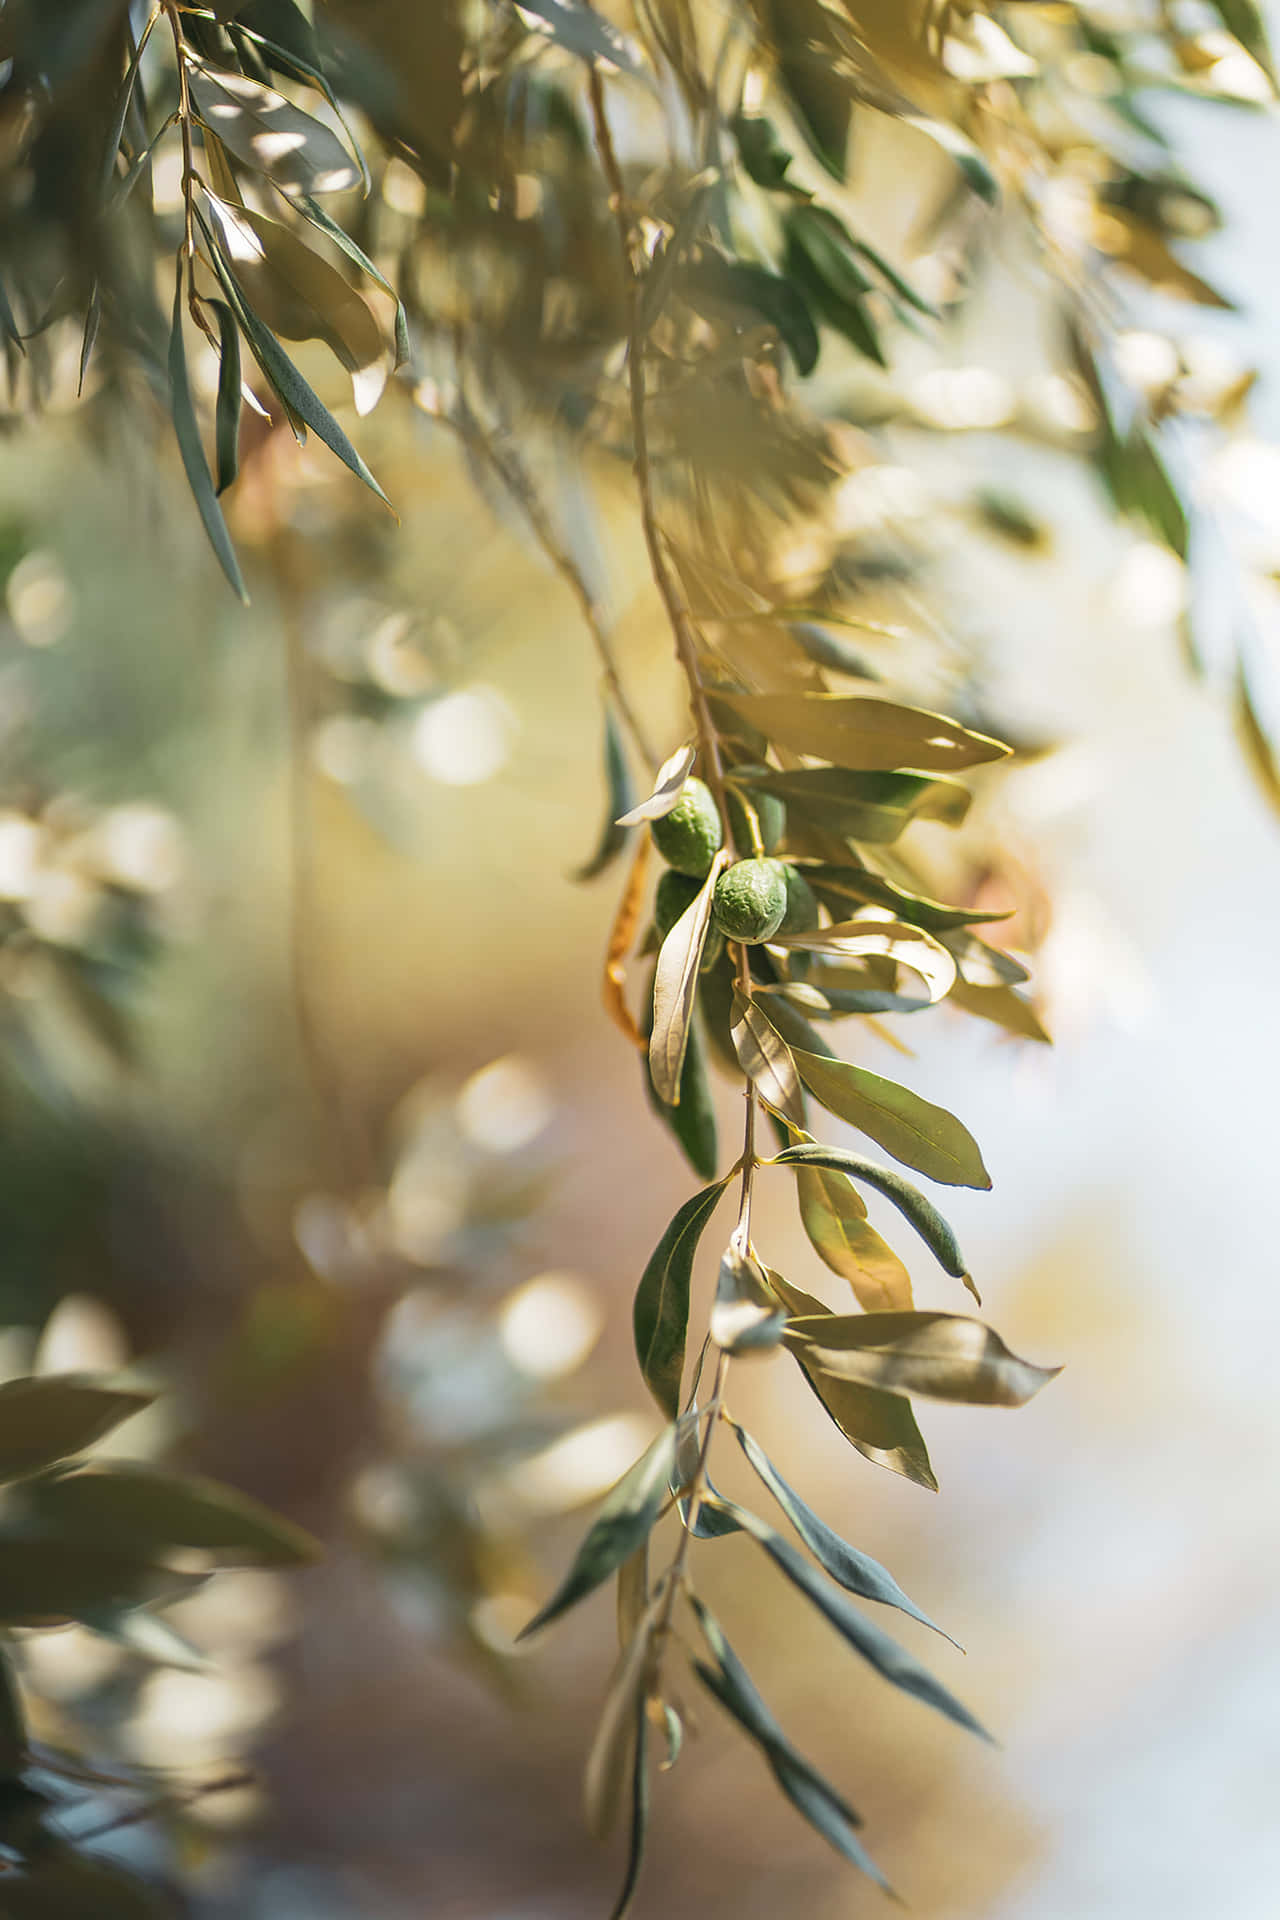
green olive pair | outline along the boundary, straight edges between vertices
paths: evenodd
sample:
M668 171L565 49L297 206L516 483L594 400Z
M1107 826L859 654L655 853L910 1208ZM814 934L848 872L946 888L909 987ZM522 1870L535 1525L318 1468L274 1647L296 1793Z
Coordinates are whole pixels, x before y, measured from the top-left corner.
M816 901L806 879L791 865L767 856L737 860L720 873L714 891L712 910L714 926L727 939L746 944L764 943L781 931L798 931L816 924ZM713 797L703 781L688 779L674 808L651 826L654 843L672 870L660 879L655 902L655 922L663 939L695 898L723 843L723 826ZM754 803L763 844L776 846L785 824L785 809L771 796L763 795Z

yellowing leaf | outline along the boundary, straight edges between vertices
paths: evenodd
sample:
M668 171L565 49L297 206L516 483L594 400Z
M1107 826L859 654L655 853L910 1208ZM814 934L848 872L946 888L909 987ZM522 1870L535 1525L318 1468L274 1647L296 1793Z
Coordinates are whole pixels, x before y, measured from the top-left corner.
M809 1240L828 1267L848 1281L860 1305L868 1311L910 1308L913 1303L910 1276L902 1262L866 1219L866 1207L847 1175L819 1167L797 1167L797 1193L802 1222Z
M1005 757L1011 749L942 716L881 700L824 693L752 695L722 694L722 701L776 743L798 753L811 754L841 766L864 771L903 769L955 772Z

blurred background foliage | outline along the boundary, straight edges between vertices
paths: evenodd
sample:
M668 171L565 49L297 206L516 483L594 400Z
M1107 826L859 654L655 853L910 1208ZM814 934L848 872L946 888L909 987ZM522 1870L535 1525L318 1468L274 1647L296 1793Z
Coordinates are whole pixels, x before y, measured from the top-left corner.
M323 1540L317 1567L234 1566L159 1615L209 1664L188 1668L80 1625L11 1634L34 1763L6 1792L0 1913L533 1916L599 1912L616 1876L580 1834L577 1773L613 1643L605 1606L531 1657L511 1645L596 1497L655 1431L633 1373L626 1308L637 1272L689 1181L599 1000L615 880L572 883L600 836L600 634L658 759L686 724L636 517L621 369L625 292L591 133L583 55L603 59L621 160L665 284L663 488L698 590L723 614L718 553L746 596L738 668L869 676L1013 741L1021 757L982 785L962 837L913 826L913 868L936 892L1017 910L998 937L1035 961L1035 1006L1057 1052L945 1008L927 1035L890 1015L858 1057L954 1097L985 1143L998 1195L954 1213L1005 1332L1070 1369L1014 1429L935 1408L928 1429L943 1500L862 1466L817 1428L791 1373L760 1369L734 1395L781 1461L972 1649L962 1691L1007 1743L990 1759L827 1664L824 1635L728 1541L716 1557L751 1663L817 1760L856 1782L885 1869L925 1915L1269 1914L1276 1841L1255 1780L1274 1744L1275 1525L1259 1512L1260 1473L1279 1447L1267 1366L1266 1067L1276 1016L1238 977L1273 949L1276 483L1264 187L1276 162L1267 39L1248 0L958 6L584 6L267 4L177 10L194 60L286 93L346 152L353 179L322 203L404 306L273 185L260 148L196 137L245 291L393 503L401 524L310 434L245 346L237 478L202 524L171 428L173 267L185 233L178 80L167 16L121 96L147 6L7 4L0 11L0 156L8 407L0 456L0 1078L4 1375L108 1374L162 1395L95 1448L215 1475ZM862 1914L874 1906L707 1715L695 1752L661 1788L646 1910ZM354 292L378 342L335 290L251 257L253 220L281 223ZM227 381L195 318L179 332L214 480ZM1217 1842L1226 1882L1167 1856L1172 1819ZM806 1245L781 1198L765 1201L770 1234L802 1283ZM239 606L206 539L222 509L252 604ZM321 73L371 168L363 193Z

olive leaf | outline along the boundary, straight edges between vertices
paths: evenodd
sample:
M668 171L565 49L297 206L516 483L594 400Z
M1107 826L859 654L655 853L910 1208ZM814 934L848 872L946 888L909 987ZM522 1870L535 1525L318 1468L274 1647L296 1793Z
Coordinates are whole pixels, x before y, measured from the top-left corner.
M229 260L249 306L278 338L324 341L348 373L355 374L369 368L380 359L385 348L379 326L367 304L333 265L305 245L291 229L244 206L232 206L211 193L207 196L216 213Z
M815 865L804 868L805 876L813 889L838 919L847 917L846 902L881 906L890 910L899 921L906 921L935 933L974 924L1008 919L1013 909L983 910L948 905L915 893L863 867Z
M958 978L955 958L944 945L922 928L892 921L854 918L827 927L777 935L771 943L785 949L811 952L843 959L886 959L910 969L925 981L931 1004L945 998Z
M776 794L792 808L827 831L871 844L886 844L895 841L915 818L937 819L950 826L962 823L972 800L968 788L946 778L905 771L860 772L838 767L816 767L765 773L752 782L760 789Z
M793 1747L764 1703L715 1617L697 1596L689 1596L716 1665L694 1661L694 1670L704 1685L758 1746L780 1787L800 1813L838 1852L890 1893L890 1886L855 1834L862 1819L825 1777Z
M894 1204L919 1234L946 1272L971 1284L967 1267L953 1231L925 1195L891 1169L883 1168L843 1149L817 1145L803 1144L786 1148L766 1164L800 1167L822 1167L847 1174L880 1192Z
M648 1719L644 1710L638 1710L635 1719L631 1783L631 1821L627 1860L622 1887L608 1920L625 1920L638 1883L646 1843L650 1802L650 1792L648 1776Z
M214 488L203 447L189 384L183 334L183 302L184 264L180 256L177 269L168 357L171 408L178 444L189 485L211 545L227 579L239 599L247 605L248 596Z
M850 1546L815 1514L778 1472L754 1438L736 1423L729 1421L743 1451L758 1476L827 1573L850 1593L899 1609L959 1646L910 1600L886 1569L871 1557Z
M735 1354L774 1348L781 1341L787 1315L772 1293L764 1270L749 1250L743 1235L736 1232L720 1261L716 1293L711 1312L710 1327L712 1340L725 1352Z
M581 883L594 879L612 864L626 844L626 828L617 817L630 809L633 794L631 774L621 734L611 702L604 702L604 763L607 800L604 820L596 849L588 861L572 876Z
M251 1498L213 1481L149 1466L113 1461L72 1473L25 1482L0 1510L0 1540L13 1528L78 1542L99 1542L144 1555L177 1547L207 1550L231 1559L267 1565L299 1565L318 1557L319 1543Z
M120 1388L84 1375L62 1374L44 1377L21 1377L0 1384L0 1481L12 1481L41 1472L66 1457L82 1452L132 1415L153 1403L154 1394Z
M819 1354L810 1355L784 1339L784 1343L813 1394L838 1430L869 1461L899 1474L930 1491L937 1491L937 1482L909 1400L897 1394L865 1387L822 1371ZM824 1303L768 1269L771 1288L793 1317L822 1317L832 1311Z
M1051 1037L1045 1029L1031 1003L1010 985L976 985L966 980L958 978L948 997L949 1003L1016 1036L1051 1045Z
M646 1608L620 1652L608 1689L584 1770L583 1795L587 1830L597 1839L604 1839L615 1824L623 1791L634 1757L636 1716L645 1713L644 1694L658 1610L658 1604Z
M667 1105L675 1105L679 1097L682 1071L698 985L700 963L710 923L715 884L728 856L722 851L716 857L698 895L668 933L659 952L654 984L652 1033L649 1044L649 1062L655 1094Z
M988 1189L992 1185L975 1141L957 1118L900 1085L845 1062L798 1051L793 1052L797 1068L806 1086L828 1110L869 1136L902 1163L943 1184Z
M809 1599L853 1650L869 1663L885 1680L986 1740L992 1739L972 1713L921 1663L849 1603L844 1594L766 1523L731 1501L721 1503L744 1531L759 1543L789 1580Z
M305 194L287 195L290 205L294 207L384 292L395 302L394 336L395 354L394 366L398 369L411 358L407 316L402 300L394 287L368 255L316 200Z
M644 800L623 812L616 820L617 825L623 828L662 818L675 808L696 759L696 748L691 744L685 744L674 752L660 767L654 779L653 789Z
M718 1155L718 1136L715 1108L695 1011L690 1021L677 1101L670 1106L658 1099L646 1058L645 1075L652 1104L674 1136L693 1170L704 1180L714 1179Z
M125 1548L45 1538L23 1532L0 1533L0 1627L37 1626L91 1620L96 1614L175 1599L204 1584L205 1575L181 1572Z
M739 1062L763 1100L773 1109L798 1126L803 1126L805 1116L804 1097L790 1047L748 995L735 983L732 1000L731 1037Z
M645 69L639 50L631 40L583 0L518 0L519 11L536 17L537 29L547 34L554 42L587 62L604 61L610 66L634 75L642 75Z
M889 1391L969 1404L1021 1407L1062 1370L1033 1365L1014 1356L990 1327L972 1317L934 1312L893 1312L791 1319L785 1337L808 1360L818 1358L825 1373Z
M355 448L281 346L250 308L221 246L207 222L198 212L196 218L206 241L211 264L239 326L262 373L282 403L295 428L311 428L326 446L390 509L390 502Z
M339 192L360 184L360 169L330 129L305 113L274 90L242 75L192 60L190 76L191 94L200 118L236 158L286 191L310 194Z
M517 1638L522 1640L563 1614L610 1577L646 1539L668 1494L668 1480L675 1460L676 1426L669 1424L608 1495L597 1518L583 1540L571 1566L556 1592L523 1628Z
M239 462L239 439L243 392L243 382L239 331L230 308L222 300L211 300L219 328L219 378L215 418L216 490L219 495L236 479Z
M869 1311L911 1308L912 1294L909 1272L897 1256L866 1219L866 1206L847 1175L822 1166L800 1166L795 1169L799 1210L806 1236L826 1265L849 1283L861 1307Z

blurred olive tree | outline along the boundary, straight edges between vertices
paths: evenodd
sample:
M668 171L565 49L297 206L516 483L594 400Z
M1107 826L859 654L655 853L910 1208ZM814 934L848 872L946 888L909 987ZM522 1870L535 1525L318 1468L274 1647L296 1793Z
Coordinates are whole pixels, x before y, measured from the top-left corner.
M603 1833L626 1807L625 1911L644 1852L652 1769L674 1766L696 1693L722 1706L800 1814L846 1859L884 1885L850 1805L784 1734L694 1582L717 1537L743 1533L886 1682L979 1733L973 1714L854 1600L923 1616L884 1568L830 1531L728 1411L730 1373L780 1351L859 1455L933 1488L916 1399L1020 1406L1049 1379L972 1313L918 1309L904 1255L868 1223L864 1189L892 1204L909 1245L980 1298L952 1228L907 1173L946 1187L991 1184L962 1121L835 1051L830 1028L947 1008L1035 1044L1047 1038L1027 982L1044 906L982 807L1010 747L976 646L949 628L941 555L968 540L1047 550L1055 530L986 472L924 509L914 470L935 435L1019 436L1081 464L1191 582L1186 640L1232 699L1246 753L1273 801L1280 786L1247 625L1204 608L1198 568L1223 535L1195 480L1203 449L1242 419L1252 374L1188 329L1188 309L1228 307L1187 251L1219 221L1161 130L1160 94L1194 96L1209 114L1266 105L1275 79L1254 0L612 0L313 0L8 1L0 10L0 319L15 447L83 447L150 512L185 618L142 614L92 686L50 664L79 607L68 540L48 541L48 481L9 485L0 529L13 667L5 681L0 946L6 1116L20 1258L3 1283L12 1325L43 1326L138 1163L113 1072L137 1073L139 1009L168 942L190 937L180 778L160 805L121 774L151 751L149 689L189 685L188 630L216 623L235 659L262 640L253 615L215 616L179 529L199 522L231 597L276 608L293 816L292 998L312 1087L276 1095L321 1117L292 1189L292 1264L220 1299L205 1252L183 1249L201 1334L183 1348L179 1431L195 1459L229 1405L249 1437L219 1465L327 1534L339 1512L444 1635L505 1679L531 1511L512 1492L554 1452L578 1498L617 1482L532 1630L616 1576L620 1653L585 1776L589 1823ZM652 1106L701 1183L660 1236L634 1298L635 1347L663 1427L621 1479L617 1422L581 1426L537 1389L590 1348L592 1305L554 1274L497 1297L504 1245L540 1202L539 1091L514 1060L397 1101L354 1102L314 1020L305 783L317 763L387 826L389 791L364 775L409 750L458 786L482 778L503 720L491 697L458 684L456 629L416 599L391 517L421 455L420 432L455 442L482 498L551 568L599 673L605 798L598 843L575 879L619 874L603 994ZM283 1564L310 1552L308 1536L240 1494L151 1464L68 1463L142 1405L138 1382L37 1368L0 1385L0 1620L12 1643L2 1713L4 1913L147 1912L158 1898L66 1840L59 1793L124 1784L150 1809L181 1799L140 1768L104 1776L84 1755L119 1735L144 1668L78 1720L42 1696L40 1655L19 1631L71 1620L143 1662L200 1658L160 1612L222 1557ZM839 1309L776 1272L752 1232L760 1180L794 1181L804 1233L842 1293ZM164 1144L231 1269L244 1262L218 1155L178 1138ZM124 1274L104 1283L158 1380L180 1311ZM704 1327L689 1307L697 1245L731 1184L738 1200ZM717 1485L739 1453L807 1551ZM342 493L292 452L311 437L347 472ZM449 537L448 506L433 501L408 524ZM743 1096L727 1146L717 1072ZM547 744L579 764L602 749L574 735ZM463 929L439 930L455 972L469 965ZM495 1142L518 1153L505 1187L484 1155Z

